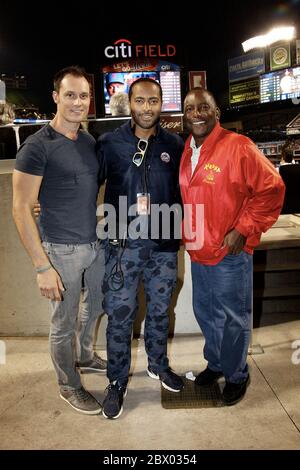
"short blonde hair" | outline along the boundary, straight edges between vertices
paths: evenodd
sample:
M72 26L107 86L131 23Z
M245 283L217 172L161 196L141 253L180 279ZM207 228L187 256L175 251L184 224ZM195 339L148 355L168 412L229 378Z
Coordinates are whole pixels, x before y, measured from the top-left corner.
M130 109L128 95L124 92L118 92L120 93L115 93L111 98L109 103L111 114L114 116L122 115L125 116L130 114Z
M15 110L14 112L15 105L14 105L10 103L4 103L0 104L0 125L4 125L9 124L13 122L15 118Z

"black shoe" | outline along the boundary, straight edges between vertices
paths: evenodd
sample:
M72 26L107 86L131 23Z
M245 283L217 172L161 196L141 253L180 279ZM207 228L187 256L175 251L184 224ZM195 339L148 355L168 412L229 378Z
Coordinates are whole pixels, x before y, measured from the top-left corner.
M200 372L196 377L195 382L198 386L204 386L213 384L219 378L223 376L223 374L221 371L217 372L212 370L207 367L204 371Z
M239 402L244 396L246 392L247 388L250 383L250 376L248 373L248 376L244 382L237 384L226 381L226 384L223 391L223 400L226 405L233 405Z
M106 389L106 396L103 402L102 409L102 413L105 418L112 419L116 419L122 414L123 408L123 400L127 393L127 389L126 386L122 386L116 382L114 383L110 383Z
M166 390L174 392L180 392L184 387L184 383L182 379L169 368L165 371L160 373L157 373L153 372L148 366L147 372L148 376L152 378L160 381L162 385Z

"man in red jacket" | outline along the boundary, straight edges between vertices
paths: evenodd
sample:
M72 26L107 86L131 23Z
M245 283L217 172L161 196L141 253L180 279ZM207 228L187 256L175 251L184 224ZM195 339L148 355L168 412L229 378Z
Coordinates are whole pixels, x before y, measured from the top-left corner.
M250 380L247 362L247 354L251 330L251 307L253 266L252 257L254 247L259 244L261 233L269 229L278 218L283 203L285 187L276 170L257 148L253 142L246 137L224 129L219 125L220 111L213 96L209 91L197 87L187 93L184 104L184 114L186 125L191 133L187 140L181 161L180 172L180 184L185 213L184 230L184 241L192 261L193 301L194 314L205 337L204 356L208 363L207 368L196 377L196 384L201 386L211 384L221 376L225 377L226 382L223 392L224 403L231 406L243 398ZM197 214L204 214L201 219Z

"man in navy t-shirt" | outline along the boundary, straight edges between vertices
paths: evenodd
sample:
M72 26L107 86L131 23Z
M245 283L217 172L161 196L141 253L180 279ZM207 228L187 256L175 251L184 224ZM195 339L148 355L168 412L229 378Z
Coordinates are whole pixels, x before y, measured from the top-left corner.
M101 372L106 372L106 362L93 352L92 344L95 324L102 310L102 291L101 287L104 270L104 256L96 235L96 203L98 192L98 177L99 165L95 150L95 142L92 136L79 129L81 121L86 119L90 102L90 86L85 71L78 67L68 67L58 72L54 78L53 99L57 106L57 113L51 122L26 140L18 151L13 179L13 215L22 243L29 254L37 273L37 283L42 295L51 300L52 312L50 335L51 356L57 375L61 398L65 400L75 409L86 414L98 414L101 410L101 406L92 395L83 388L76 365L81 368ZM41 214L39 220L39 230L32 214L33 206L38 198L41 205ZM82 306L78 322L79 306L82 293ZM77 338L77 349L73 347Z

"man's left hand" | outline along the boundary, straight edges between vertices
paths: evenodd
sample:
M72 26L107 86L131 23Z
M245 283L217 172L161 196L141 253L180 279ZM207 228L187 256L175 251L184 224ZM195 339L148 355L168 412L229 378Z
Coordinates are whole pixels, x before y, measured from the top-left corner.
M223 247L226 246L228 247L228 254L235 255L237 255L241 253L246 242L246 237L245 237L239 232L235 229L232 229L231 231L227 233L224 239L223 243Z
M33 209L33 213L36 219L37 218L40 216L41 211L41 207L39 201L36 201L34 204Z

